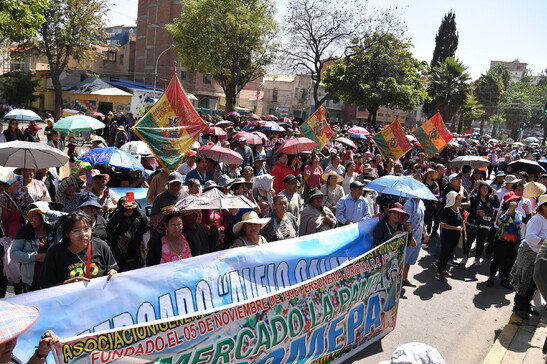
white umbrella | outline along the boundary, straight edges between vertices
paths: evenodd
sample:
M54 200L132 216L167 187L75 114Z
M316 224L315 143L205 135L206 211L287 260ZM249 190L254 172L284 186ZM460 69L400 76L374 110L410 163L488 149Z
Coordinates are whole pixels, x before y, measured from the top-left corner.
M539 139L535 137L528 137L524 139L524 142L529 143L539 143Z
M143 141L133 141L123 144L120 149L130 153L130 154L135 155L147 156L148 155L153 155L153 154L148 145Z
M481 168L490 165L490 161L481 157L473 156L461 156L455 158L449 162L451 166L458 167L463 167L464 165L468 165L472 167L473 168Z
M349 139L345 137L339 137L335 139L338 142L346 145L353 148L357 148L354 142Z
M69 156L57 149L42 143L19 141L11 141L13 142L0 143L0 166L22 168L37 169L63 166L69 161Z
M39 115L34 112L35 111L24 109L14 109L8 113L4 116L4 119L14 119L20 121L41 121L42 119Z

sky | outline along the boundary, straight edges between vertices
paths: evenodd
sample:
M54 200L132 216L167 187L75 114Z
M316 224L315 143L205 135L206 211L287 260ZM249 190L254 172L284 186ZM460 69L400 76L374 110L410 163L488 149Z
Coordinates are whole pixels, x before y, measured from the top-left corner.
M454 11L456 16L456 26L459 33L459 43L456 55L466 66L474 79L487 72L491 60L504 61L518 60L527 63L534 76L547 68L547 50L544 26L547 15L547 1L543 0L467 0L369 0L369 6L381 9L392 7L401 12L401 18L407 25L406 37L410 38L413 45L412 52L416 58L430 62L435 44L435 35L444 16L450 10ZM111 6L107 22L111 25L136 25L138 0L107 0ZM282 21L289 0L272 0L276 3L278 21Z

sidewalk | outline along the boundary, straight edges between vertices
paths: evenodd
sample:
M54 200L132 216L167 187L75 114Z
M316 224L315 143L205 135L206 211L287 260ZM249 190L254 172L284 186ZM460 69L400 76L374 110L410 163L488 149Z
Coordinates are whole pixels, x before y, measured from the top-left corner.
M541 351L547 334L547 309L543 306L536 305L536 309L540 312L540 316L533 316L529 321L524 321L513 314L510 318L508 323L501 332L483 361L482 364L547 364L547 360Z

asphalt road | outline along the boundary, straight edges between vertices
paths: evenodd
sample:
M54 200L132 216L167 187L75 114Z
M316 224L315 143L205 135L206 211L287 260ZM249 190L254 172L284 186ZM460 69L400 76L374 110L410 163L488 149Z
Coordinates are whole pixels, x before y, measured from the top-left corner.
M379 341L362 350L344 363L377 363L383 360L389 360L393 351L400 345L410 342L422 342L437 348L447 363L456 363L476 364L481 363L500 331L507 323L511 313L514 294L499 285L499 280L493 288L486 287L485 282L488 277L489 261L484 261L481 267L475 267L471 258L466 268L452 267L453 278L448 278L448 283L442 283L434 278L435 268L432 264L435 242L433 238L429 247L421 252L417 264L411 267L409 278L418 286L415 288L407 287L404 298L400 300L396 329Z

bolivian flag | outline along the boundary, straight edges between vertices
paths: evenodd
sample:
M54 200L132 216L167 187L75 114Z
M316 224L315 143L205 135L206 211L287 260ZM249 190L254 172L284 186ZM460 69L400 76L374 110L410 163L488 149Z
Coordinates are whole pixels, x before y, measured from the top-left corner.
M326 115L326 110L322 105L311 115L306 120L300 127L301 133L306 137L314 141L319 145L313 149L317 152L318 154L322 149L333 136L333 131L327 122Z
M395 161L400 158L413 147L407 138L398 118L396 120L372 137L373 140L385 160L392 157Z
M189 101L184 92L176 73L173 73L170 82L161 97L153 106L135 125L133 129L140 138L146 142L162 167L169 172L175 171L186 153L208 124L202 120Z
M453 137L446 127L439 112L429 120L420 127L414 131L414 135L419 142L424 150L430 157L442 151L448 144Z

